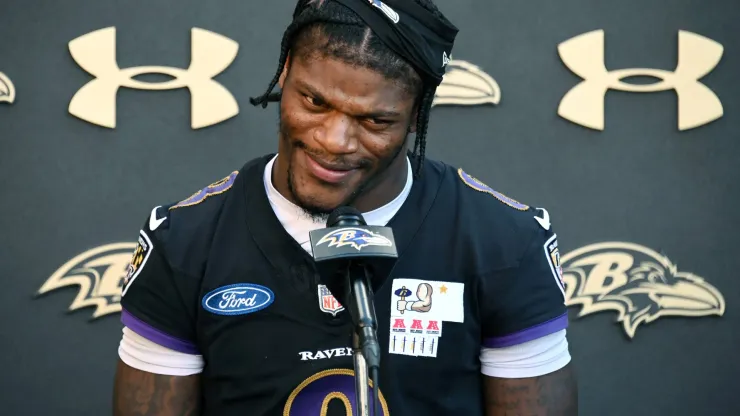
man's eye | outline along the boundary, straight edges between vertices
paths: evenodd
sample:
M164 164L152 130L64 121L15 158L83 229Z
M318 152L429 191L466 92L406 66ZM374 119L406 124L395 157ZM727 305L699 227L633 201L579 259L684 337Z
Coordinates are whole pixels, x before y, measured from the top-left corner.
M390 120L373 118L369 118L368 121L372 124L383 126L391 124L393 122Z
M306 100L313 106L318 107L323 107L325 106L325 102L322 100L318 98L309 96L306 96Z

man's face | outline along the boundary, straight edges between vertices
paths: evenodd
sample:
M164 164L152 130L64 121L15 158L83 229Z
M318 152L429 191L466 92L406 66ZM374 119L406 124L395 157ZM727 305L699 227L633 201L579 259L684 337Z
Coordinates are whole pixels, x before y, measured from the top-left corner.
M329 213L337 207L350 204L370 189L381 188L387 181L389 174L406 171L399 168L401 162L405 169L405 161L402 157L407 135L415 125L415 96L396 81L387 79L381 74L373 70L349 65L335 58L325 57L304 58L299 56L289 60L280 79L282 94L280 109L280 136L279 155L281 168L287 167L288 187L295 202L311 215L318 216Z

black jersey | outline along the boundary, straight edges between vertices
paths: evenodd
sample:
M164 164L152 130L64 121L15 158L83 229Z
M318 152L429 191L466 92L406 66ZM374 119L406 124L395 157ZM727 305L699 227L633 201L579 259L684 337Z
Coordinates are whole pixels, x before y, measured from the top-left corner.
M285 231L270 206L263 182L264 169L272 155L252 160L241 169L176 204L155 208L145 222L122 292L122 323L139 334L170 349L203 355L202 390L204 414L224 416L265 415L351 415L355 400L350 338L352 327L348 314L323 286L311 256ZM387 226L393 228L399 259L390 274L375 284L375 304L381 348L380 395L385 415L484 415L480 358L480 348L516 345L566 328L567 320L556 238L546 211L528 207L495 191L458 168L426 160L421 178L415 181L406 201Z

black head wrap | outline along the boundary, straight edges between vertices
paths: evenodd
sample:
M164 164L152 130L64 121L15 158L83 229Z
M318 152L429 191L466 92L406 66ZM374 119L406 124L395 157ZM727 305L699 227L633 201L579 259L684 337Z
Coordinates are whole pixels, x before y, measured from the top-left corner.
M384 2L379 0L330 0L341 4L355 12L370 28L382 42L412 65L427 83L438 86L442 81L458 30L455 26L438 18L431 12L412 0L388 0Z
M429 90L434 90L442 81L458 30L454 25L440 18L413 0L388 0L384 2L379 0L326 0L340 4L350 9L362 19L379 39L393 51L407 61L419 74ZM250 99L252 104L266 106L268 101L279 101L280 94L271 94L282 68L278 68L278 73L267 92L262 96ZM283 47L290 42L288 35L292 26L296 25L298 17L310 6L311 0L299 0L293 13L293 20L283 40ZM301 21L301 27L310 24L313 20ZM318 16L316 21L322 21Z

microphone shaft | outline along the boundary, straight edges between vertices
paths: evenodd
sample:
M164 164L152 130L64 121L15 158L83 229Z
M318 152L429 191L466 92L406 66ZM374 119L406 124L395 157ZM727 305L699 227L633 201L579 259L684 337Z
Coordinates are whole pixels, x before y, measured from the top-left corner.
M359 337L356 331L353 335L353 340L352 344L353 348L353 359L355 371L355 381L356 399L358 410L357 416L366 416L370 415L370 406L369 387L367 382L369 375L366 361L361 350ZM375 402L372 406L376 406Z
M360 264L353 264L350 270L351 303L352 313L355 318L356 332L359 339L360 348L362 351L367 364L368 369L379 368L380 362L380 349L376 331L377 329L377 323L370 281L370 274L368 268Z

